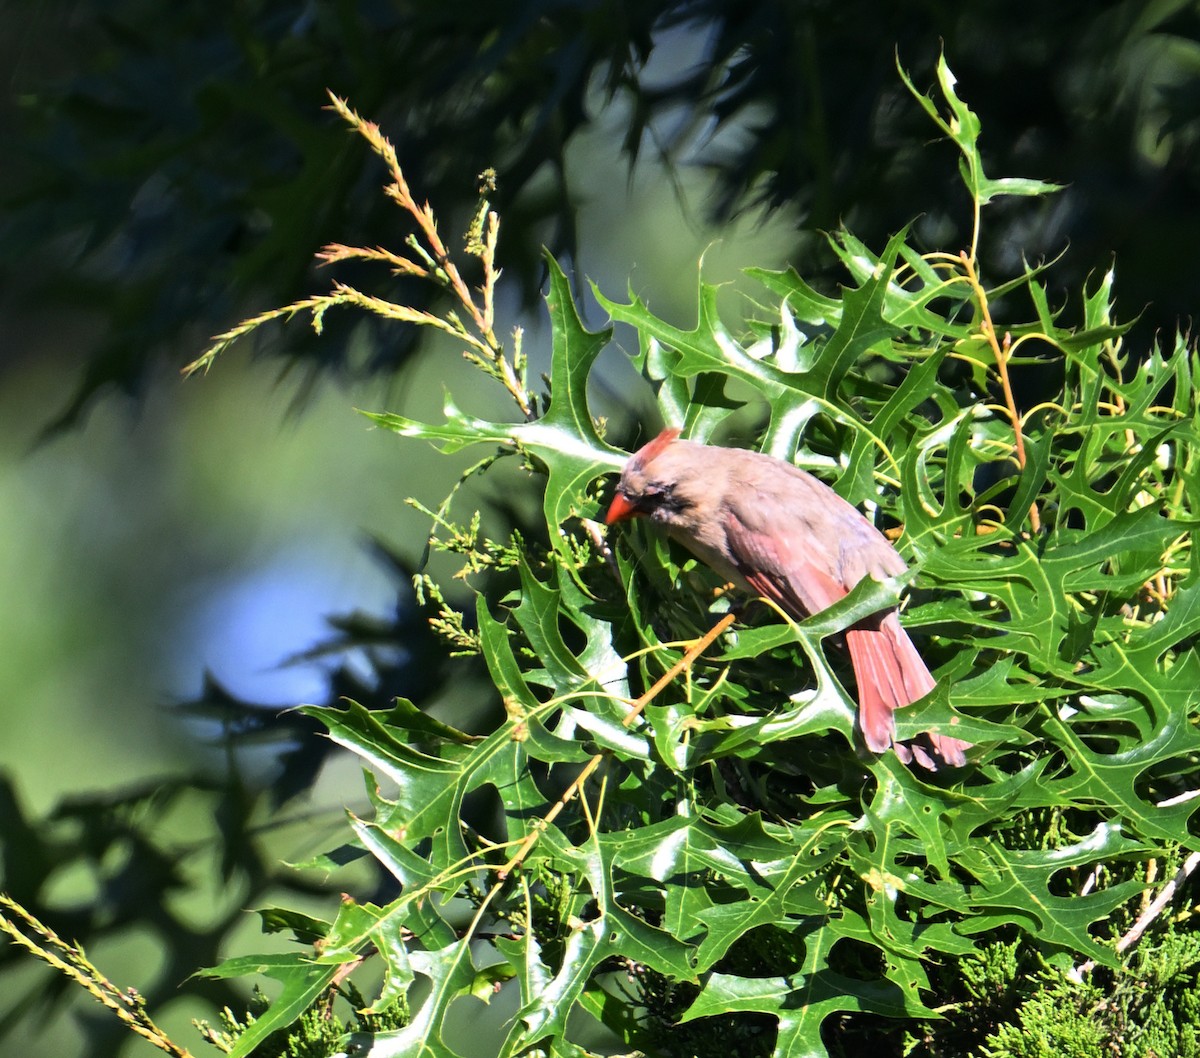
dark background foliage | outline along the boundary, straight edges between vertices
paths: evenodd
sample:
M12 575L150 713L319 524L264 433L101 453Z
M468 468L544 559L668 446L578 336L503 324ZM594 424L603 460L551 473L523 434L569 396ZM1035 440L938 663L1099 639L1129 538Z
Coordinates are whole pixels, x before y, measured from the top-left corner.
M224 8L122 1L29 5L7 41L13 72L8 119L17 136L3 179L7 213L0 235L7 287L26 297L73 300L103 314L109 326L81 355L80 386L62 413L68 421L106 384L135 388L157 355L185 363L194 336L222 329L255 307L292 301L309 287L311 254L327 241L372 241L390 229L373 174L320 105L328 87L380 122L396 144L414 185L436 191L444 213L471 206L475 174L490 166L502 174L497 203L506 219L505 261L530 297L540 284L539 244L571 257L576 249L575 194L564 171L564 148L615 99L624 105L622 139L611 146L613 178L639 153L660 152L675 166L703 165L717 177L708 211L719 222L755 203L802 206L795 257L812 271L821 244L810 233L845 223L875 244L919 213L927 236L941 246L962 238L963 197L946 152L927 149L928 132L895 77L894 54L925 84L940 45L952 56L965 93L988 118L985 151L993 171L1029 173L1071 185L1036 221L1014 219L983 252L994 273L1018 269L1020 257L1071 250L1061 281L1071 283L1119 258L1126 313L1169 328L1192 314L1195 288L1188 262L1200 231L1199 12L1195 3L983 1L954 7L914 2L595 2L536 0L507 4L259 2ZM297 332L275 351L313 370L346 368L345 341L317 342ZM368 357L367 370L392 372L411 355L413 337L392 335Z

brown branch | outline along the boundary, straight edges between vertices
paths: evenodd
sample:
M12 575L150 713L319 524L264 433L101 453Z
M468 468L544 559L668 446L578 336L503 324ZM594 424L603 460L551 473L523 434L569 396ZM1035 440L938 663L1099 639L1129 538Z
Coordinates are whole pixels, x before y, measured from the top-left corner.
M1200 865L1200 852L1193 852L1187 858L1174 877L1163 888L1155 899L1143 912L1134 924L1117 942L1114 950L1120 955L1137 943L1150 925L1162 912L1171 901L1182 884ZM1077 973L1081 975L1092 972L1096 965L1094 960L1087 960L1078 969Z
M736 614L728 613L702 637L646 692L630 704L630 710L622 720L622 726L628 728L641 714L649 703L682 672L691 666L695 661L736 619ZM498 878L503 881L523 862L541 835L576 796L607 755L602 752L593 756L544 817L526 837L516 852L498 873Z
M993 352L1008 414L1013 427L1016 459L1020 469L1025 470L1027 460L1020 415L1018 411L1008 371L1008 362L1011 356L1012 342L1010 334L1005 333L1003 340L999 340L991 314L987 295L978 277L972 257L963 251L959 256L966 278L973 291L982 316L981 329ZM1034 532L1038 532L1041 526L1039 511L1036 502L1031 504L1029 514L1030 523Z

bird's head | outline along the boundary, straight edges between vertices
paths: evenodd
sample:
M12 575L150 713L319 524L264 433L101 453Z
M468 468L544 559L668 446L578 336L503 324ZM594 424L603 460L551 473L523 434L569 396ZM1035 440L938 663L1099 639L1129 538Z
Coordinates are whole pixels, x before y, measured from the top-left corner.
M678 442L680 429L669 427L631 456L622 472L614 497L605 518L608 525L642 516L669 524L696 504L692 496L694 469L685 457L686 442Z

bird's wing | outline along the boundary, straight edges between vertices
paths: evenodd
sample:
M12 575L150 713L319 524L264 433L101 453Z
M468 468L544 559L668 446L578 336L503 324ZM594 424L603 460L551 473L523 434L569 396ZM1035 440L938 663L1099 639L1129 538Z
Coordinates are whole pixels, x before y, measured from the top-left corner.
M726 517L726 536L731 556L739 573L754 590L797 619L822 611L847 594L847 589L795 545L790 538L770 534L747 525L745 521L730 511Z

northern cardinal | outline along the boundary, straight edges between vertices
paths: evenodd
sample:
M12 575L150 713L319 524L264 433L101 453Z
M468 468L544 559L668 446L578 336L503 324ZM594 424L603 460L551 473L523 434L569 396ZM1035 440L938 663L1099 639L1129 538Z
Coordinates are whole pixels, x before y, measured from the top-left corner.
M679 439L679 429L666 429L632 456L625 466L605 520L608 526L640 515L650 518L722 577L776 604L797 620L823 610L843 597L866 575L884 578L904 572L908 566L886 538L856 509L820 480L782 460L747 450L716 447ZM911 744L895 743L893 712L930 692L936 683L893 610L864 619L844 632L858 687L858 724L868 749L878 754L893 744L901 759L936 771L940 765L963 766L968 743L932 731Z

